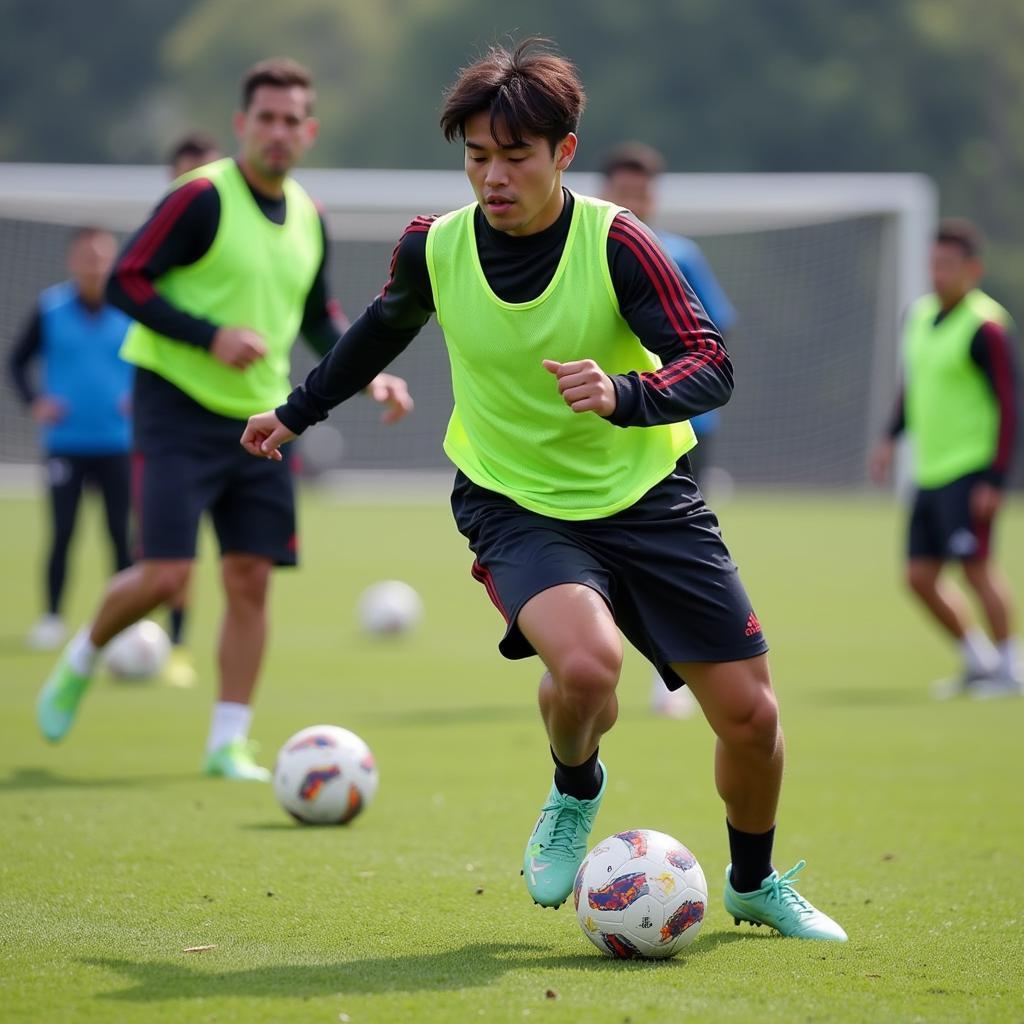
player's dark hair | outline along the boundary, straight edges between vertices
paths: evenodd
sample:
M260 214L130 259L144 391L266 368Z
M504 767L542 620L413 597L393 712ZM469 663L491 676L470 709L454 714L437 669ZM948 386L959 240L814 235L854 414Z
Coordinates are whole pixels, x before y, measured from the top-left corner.
M523 41L511 51L501 46L493 46L485 56L462 70L454 84L446 91L440 122L445 140L465 139L465 124L469 118L483 111L489 111L491 134L500 145L511 146L520 143L528 136L539 136L548 139L553 154L557 143L577 128L586 100L577 70L568 59L551 51L551 41L536 37Z
M172 166L183 157L199 158L214 153L220 153L220 144L209 134L201 131L197 131L188 134L178 140L169 152L167 162Z
M627 142L617 146L605 155L600 168L602 175L607 179L612 177L616 172L626 171L644 174L649 178L655 178L665 171L665 159L658 150L642 142Z
M293 59L285 57L275 57L261 61L250 68L242 79L242 110L247 110L251 104L255 91L262 86L285 88L296 86L306 89L308 94L307 113L312 114L315 98L315 92L312 85L312 75L305 67Z
M947 218L940 222L936 236L936 242L955 245L961 249L965 257L969 259L979 259L983 248L983 237L979 228L971 222L962 218Z
M113 239L114 237L111 231L96 225L83 225L74 228L68 236L65 248L69 250L80 241L86 241L101 237Z

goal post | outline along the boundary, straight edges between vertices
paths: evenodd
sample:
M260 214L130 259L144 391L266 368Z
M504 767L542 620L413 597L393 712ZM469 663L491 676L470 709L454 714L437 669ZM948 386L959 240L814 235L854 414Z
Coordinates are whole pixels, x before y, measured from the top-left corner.
M728 343L736 367L736 393L723 413L710 458L742 483L765 485L860 485L866 448L881 428L896 389L899 321L908 304L927 289L927 258L937 216L937 192L928 177L914 174L664 174L659 180L659 227L697 240L739 314ZM162 167L0 164L0 346L6 356L40 289L63 277L63 249L69 228L92 222L123 235L138 226L168 185ZM297 176L324 209L332 242L331 283L349 314L358 314L384 284L393 247L406 224L417 214L446 212L472 200L469 185L460 171L302 169ZM333 428L313 427L305 442L309 455L341 469L432 470L447 466L440 444L451 403L449 369L434 321L394 364L408 378L418 404L414 416L393 428L381 427L367 402L352 401L332 416ZM0 463L29 462L37 457L35 431L4 380ZM599 194L600 177L581 172L567 175L566 185L581 192ZM314 358L300 344L296 346L295 375L300 378Z

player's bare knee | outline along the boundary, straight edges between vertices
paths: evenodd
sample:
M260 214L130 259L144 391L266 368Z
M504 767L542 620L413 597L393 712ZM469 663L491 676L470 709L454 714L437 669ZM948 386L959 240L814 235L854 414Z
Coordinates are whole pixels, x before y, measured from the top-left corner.
M930 594L934 591L936 582L936 575L930 567L922 566L912 562L907 565L905 572L905 582L909 589L920 596L924 596Z
M235 557L223 563L223 578L226 595L231 604L250 604L261 605L265 602L272 566L268 560L260 558L243 558Z
M167 602L183 589L188 581L190 573L190 567L189 563L169 562L151 562L143 563L142 577L151 597L160 603Z
M611 650L599 651L576 649L563 656L557 665L552 667L552 674L556 685L563 698L582 710L604 707L617 685L621 668L621 655Z
M779 742L779 709L774 693L765 687L735 709L718 730L719 736L726 745L735 748L741 748L769 755L773 754Z
M981 560L964 560L963 565L963 571L965 579L970 587L979 592L990 588L992 584L988 562Z

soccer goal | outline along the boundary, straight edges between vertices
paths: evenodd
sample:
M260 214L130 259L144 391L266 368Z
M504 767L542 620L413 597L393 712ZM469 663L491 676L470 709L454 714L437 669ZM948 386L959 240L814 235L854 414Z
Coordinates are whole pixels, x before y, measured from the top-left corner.
M886 417L896 386L898 326L903 309L927 288L927 254L938 211L935 189L927 177L907 174L667 175L660 182L660 227L697 239L740 316L728 343L736 368L736 392L722 416L711 459L739 482L763 485L856 485L862 482L865 449ZM92 222L124 234L138 225L168 184L161 167L0 164L0 334L5 354L28 314L38 290L63 277L63 250L69 228ZM298 176L325 210L332 240L331 275L335 291L350 315L358 314L385 282L392 248L412 216L455 209L473 198L462 172L304 170ZM433 470L447 466L440 444L451 403L450 375L439 332L433 321L393 366L409 380L417 403L415 415L395 427L381 427L369 402L352 401L305 438L306 455L316 463L354 470ZM4 382L0 462L28 462L36 457L35 430ZM576 173L566 183L580 192L598 193L601 184L594 174ZM295 375L298 380L313 361L301 343L296 346Z

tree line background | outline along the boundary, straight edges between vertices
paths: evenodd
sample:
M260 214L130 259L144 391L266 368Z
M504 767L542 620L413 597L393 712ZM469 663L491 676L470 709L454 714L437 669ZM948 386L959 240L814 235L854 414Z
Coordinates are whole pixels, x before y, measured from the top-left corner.
M248 64L271 54L288 54L308 64L317 79L322 135L308 162L314 166L447 168L460 161L436 130L441 92L462 66L492 43L539 33L550 37L580 68L589 96L576 167L593 170L605 149L626 137L645 140L663 150L673 171L921 171L940 185L943 213L970 216L988 235L989 290L1024 320L1019 284L1024 277L1024 65L1024 5L1018 0L771 0L522 0L511 6L468 0L289 0L288 5L239 0L180 0L176 5L127 0L72 4L67 0L0 0L0 161L159 162L173 139L185 130L204 128L231 147L230 116L237 103L238 79Z

